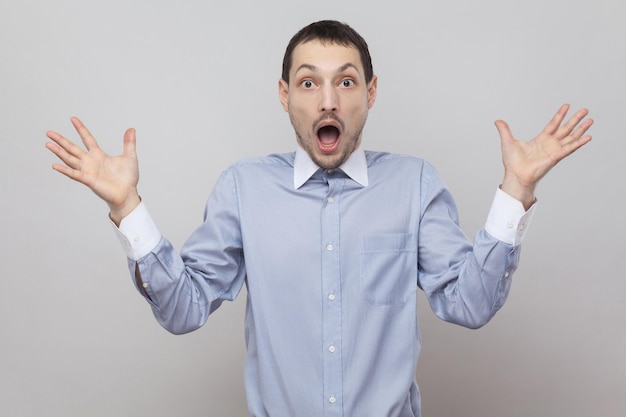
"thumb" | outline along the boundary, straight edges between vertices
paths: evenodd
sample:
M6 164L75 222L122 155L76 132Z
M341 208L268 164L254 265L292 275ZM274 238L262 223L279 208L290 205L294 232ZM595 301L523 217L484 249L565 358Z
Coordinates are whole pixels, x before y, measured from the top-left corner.
M136 132L134 128L130 128L125 131L124 137L124 156L136 157Z
M495 123L494 123L499 133L502 145L504 146L514 141L514 138L510 129L508 125L505 121L501 120L496 120Z

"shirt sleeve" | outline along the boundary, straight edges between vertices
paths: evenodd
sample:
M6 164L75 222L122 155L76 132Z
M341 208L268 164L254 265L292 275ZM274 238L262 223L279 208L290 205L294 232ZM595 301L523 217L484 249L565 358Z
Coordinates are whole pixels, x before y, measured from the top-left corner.
M523 204L498 189L488 216L486 227L479 230L471 242L460 228L457 207L449 190L431 166L425 166L422 175L421 198L421 217L418 234L418 284L424 291L434 313L443 320L470 328L477 328L486 324L504 304L509 293L513 275L518 266L521 247L518 243L523 239L532 210L525 212Z
M142 201L130 214L121 221L119 228L112 222L111 223L118 238L128 258L134 261L141 259L153 250L157 245L161 238L161 234L151 216L144 203Z
M518 246L522 243L534 214L537 203L535 202L526 212L522 204L517 200L498 188L495 195L484 229L489 234L493 237L509 245Z
M246 276L239 222L235 181L230 170L222 174L208 200L205 210L204 220L185 243L179 253L167 239L161 235L143 202L114 229L127 255L129 271L137 288L149 304L158 323L172 333L179 334L190 332L202 326L210 314L226 300L234 300L242 287Z

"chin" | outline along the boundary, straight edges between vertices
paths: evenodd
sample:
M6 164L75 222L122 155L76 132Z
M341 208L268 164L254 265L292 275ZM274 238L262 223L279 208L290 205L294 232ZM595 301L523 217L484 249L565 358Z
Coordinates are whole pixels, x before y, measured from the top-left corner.
M313 160L317 165L324 169L333 169L337 168L342 164L348 159L349 155L335 154L333 155L326 155L316 156Z

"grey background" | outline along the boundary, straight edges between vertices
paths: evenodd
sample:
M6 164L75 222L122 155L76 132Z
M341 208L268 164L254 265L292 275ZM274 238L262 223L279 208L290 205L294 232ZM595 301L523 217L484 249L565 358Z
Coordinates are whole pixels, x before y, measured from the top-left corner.
M592 109L594 141L550 172L538 190L540 205L527 239L508 303L489 325L475 332L438 321L421 298L420 312L424 346L418 369L425 416L626 416L626 330L626 282L622 266L626 248L626 224L623 213L626 94L626 2L614 0L578 1L382 1L255 2L153 1L6 0L0 3L0 231L0 416L246 416L242 377L244 296L218 310L201 331L176 337L161 329L131 284L124 256L108 222L106 206L89 191L49 169L55 158L44 147L46 130L57 130L76 140L68 117L79 115L109 153L121 153L123 130L137 127L141 175L140 191L162 231L178 247L201 220L203 205L220 171L239 158L294 150L294 134L276 96L281 59L287 41L298 29L316 19L331 18L347 21L369 41L380 93L363 136L366 148L422 155L436 166L456 195L465 232L471 236L481 227L502 173L498 135L492 123L497 117L508 121L517 137L529 139L539 132L562 102Z

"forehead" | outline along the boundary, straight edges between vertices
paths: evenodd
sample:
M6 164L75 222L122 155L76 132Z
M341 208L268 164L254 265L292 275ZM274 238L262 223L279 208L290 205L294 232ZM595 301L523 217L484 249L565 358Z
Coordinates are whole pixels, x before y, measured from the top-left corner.
M322 70L335 70L349 63L356 67L359 73L363 74L364 72L360 57L359 51L353 46L346 46L334 43L326 42L322 42L318 40L311 40L300 44L294 49L292 57L292 64L290 72L294 73L303 65L312 66Z

